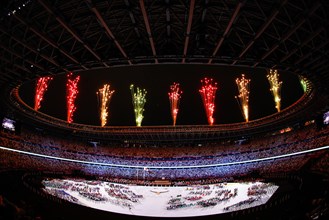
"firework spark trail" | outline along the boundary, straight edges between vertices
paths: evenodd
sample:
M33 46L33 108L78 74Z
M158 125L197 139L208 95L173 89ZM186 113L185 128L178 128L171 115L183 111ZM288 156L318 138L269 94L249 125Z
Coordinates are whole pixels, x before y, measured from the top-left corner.
M307 85L307 81L306 80L303 76L299 76L300 83L304 93L306 92L308 86Z
M36 85L35 98L35 103L34 108L36 111L40 109L41 107L41 103L43 99L44 95L48 88L49 83L50 83L53 78L51 77L42 77L40 78L39 78Z
M274 100L275 104L275 108L276 108L278 112L280 112L281 106L281 91L282 81L279 81L279 75L277 70L274 70L270 69L269 73L267 76L267 78L270 84L270 90L272 93Z
M173 126L177 125L176 124L176 121L179 109L179 104L182 92L180 89L179 84L179 83L174 82L170 87L170 91L168 94L170 103L172 119L173 119Z
M137 126L141 126L142 121L144 117L143 115L144 111L144 106L146 102L146 96L147 92L145 89L141 89L138 87L136 87L136 92L133 84L131 84L130 87L132 97L132 101L134 108L135 118L136 124Z
M73 121L73 114L75 111L76 110L75 101L76 98L78 93L78 83L80 79L80 76L78 76L74 77L72 72L67 75L66 93L67 105L67 121L68 123L72 123Z
M204 78L201 82L202 86L200 90L199 91L201 95L206 113L207 118L209 126L214 124L214 120L213 115L215 108L215 99L217 87L217 83L213 81L213 79L212 78L208 79L209 78Z
M99 110L101 125L103 127L106 125L108 116L109 114L108 107L112 96L115 91L116 90L110 90L110 85L108 84L104 84L102 89L101 87L96 94L97 94L99 106Z
M246 79L244 74L241 75L243 76L239 79L238 77L236 80L237 88L238 86L239 95L234 97L236 98L238 102L242 113L247 123L249 120L249 103L250 83L250 79Z

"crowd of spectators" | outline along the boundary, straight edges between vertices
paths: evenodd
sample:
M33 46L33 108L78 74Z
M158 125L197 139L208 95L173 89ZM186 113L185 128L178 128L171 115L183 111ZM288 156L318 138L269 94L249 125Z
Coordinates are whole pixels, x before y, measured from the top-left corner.
M245 145L234 144L230 145L219 143L200 146L166 146L153 148L119 145L114 145L93 147L82 141L50 135L22 129L22 133L18 135L1 131L0 146L51 156L91 162L119 165L125 165L125 167L110 166L99 164L89 164L72 162L27 155L1 150L0 154L2 158L0 162L1 167L9 167L18 169L60 171L70 173L75 170L79 170L89 175L109 176L113 177L145 180L160 179L195 179L237 176L241 176L255 172L261 173L287 171L297 171L312 158L308 155L304 155L278 159L274 161L269 160L251 163L245 163L223 166L201 167L203 165L238 162L297 152L324 146L329 144L329 128L318 131L314 125L310 125L301 129L277 135L255 138ZM188 169L176 169L180 166L196 166ZM320 156L325 153L313 153L313 156ZM325 156L321 163L329 163ZM129 167L137 165L141 167L137 168ZM165 169L160 167L170 167ZM140 169L144 167L149 169ZM151 168L155 166L159 168Z

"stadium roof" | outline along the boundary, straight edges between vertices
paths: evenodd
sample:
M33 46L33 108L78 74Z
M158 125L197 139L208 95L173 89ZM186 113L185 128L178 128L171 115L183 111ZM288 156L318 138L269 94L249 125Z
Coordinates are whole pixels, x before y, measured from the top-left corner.
M18 0L14 1L3 1L1 20L1 82L18 78L33 78L39 75L55 74L62 72L103 68L119 65L130 65L162 63L193 63L231 65L272 68L288 70L293 72L315 74L319 77L325 77L329 67L328 57L329 41L328 32L329 20L328 13L329 5L328 1L306 0L260 1L256 0L246 1L241 0L225 1L203 0L180 1L160 0L155 1L145 0L136 1L126 0L105 1L79 0L52 1L46 0Z

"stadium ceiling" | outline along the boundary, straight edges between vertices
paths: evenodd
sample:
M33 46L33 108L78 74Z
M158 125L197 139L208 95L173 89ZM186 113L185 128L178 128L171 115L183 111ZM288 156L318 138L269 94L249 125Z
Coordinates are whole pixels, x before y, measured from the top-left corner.
M4 83L19 79L24 80L46 75L116 66L167 63L196 63L200 64L242 66L281 69L302 74L315 75L319 79L328 81L329 59L329 2L325 0L247 0L104 0L16 0L12 1L2 0L1 19L0 25L1 71L0 82Z

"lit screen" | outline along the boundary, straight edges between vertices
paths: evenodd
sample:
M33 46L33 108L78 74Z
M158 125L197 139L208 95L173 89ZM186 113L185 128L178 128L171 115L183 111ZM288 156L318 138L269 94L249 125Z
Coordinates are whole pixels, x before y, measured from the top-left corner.
M6 129L11 131L15 131L15 121L11 119L5 118L3 118L2 125L2 127Z
M329 111L325 113L324 114L323 119L324 119L323 123L326 125L329 125Z

